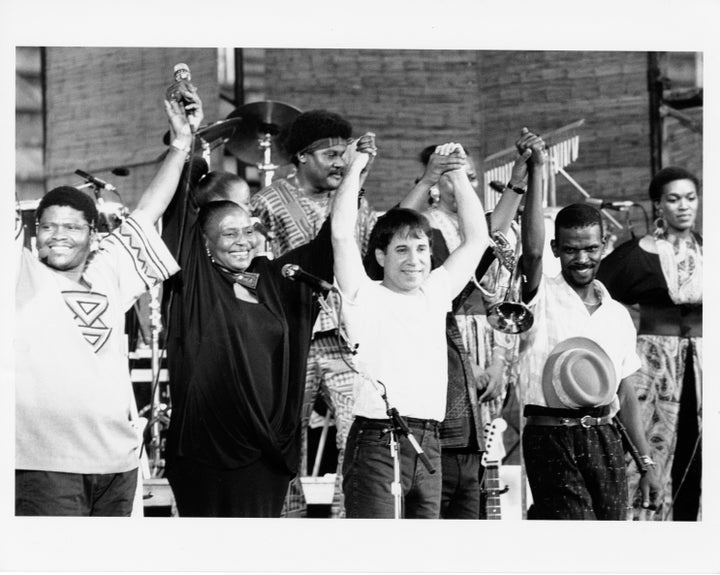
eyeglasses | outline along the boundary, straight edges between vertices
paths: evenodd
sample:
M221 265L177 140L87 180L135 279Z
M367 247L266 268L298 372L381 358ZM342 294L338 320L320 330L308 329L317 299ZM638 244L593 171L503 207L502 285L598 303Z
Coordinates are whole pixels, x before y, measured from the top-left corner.
M49 233L56 233L59 231L64 231L71 235L80 235L86 230L90 230L91 228L90 224L74 223L61 223L47 222L41 223L37 222L36 227L38 232Z

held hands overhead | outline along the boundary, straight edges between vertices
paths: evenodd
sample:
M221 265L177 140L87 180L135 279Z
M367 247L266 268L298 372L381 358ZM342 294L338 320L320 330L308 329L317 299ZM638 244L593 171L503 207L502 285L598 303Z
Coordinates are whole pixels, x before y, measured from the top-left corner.
M547 159L547 152L545 144L541 137L531 132L524 126L521 131L520 137L515 144L521 159L534 165L541 165L545 163Z
M427 181L428 185L436 185L443 174L454 171L464 171L466 166L466 155L461 145L457 143L447 143L438 146L430 157L424 173L422 179Z
M514 163L512 169L509 185L513 187L526 188L527 182L528 164L540 166L545 163L547 156L545 144L541 137L531 132L526 127L522 128L520 138L514 143L519 154Z
M377 147L375 141L375 134L371 132L367 132L357 139L352 141L347 147L344 156L347 167L358 165L364 172L368 170L374 159L377 154Z

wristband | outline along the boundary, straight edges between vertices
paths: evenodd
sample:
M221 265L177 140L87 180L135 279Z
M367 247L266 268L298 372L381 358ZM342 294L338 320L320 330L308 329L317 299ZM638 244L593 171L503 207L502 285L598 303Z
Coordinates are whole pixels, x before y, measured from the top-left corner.
M183 145L181 141L178 139L176 139L171 142L170 147L175 149L187 155L188 154L190 153L190 146L186 145Z
M513 186L510 182L508 182L505 187L510 190L520 195L524 194L526 190L523 188L517 186Z

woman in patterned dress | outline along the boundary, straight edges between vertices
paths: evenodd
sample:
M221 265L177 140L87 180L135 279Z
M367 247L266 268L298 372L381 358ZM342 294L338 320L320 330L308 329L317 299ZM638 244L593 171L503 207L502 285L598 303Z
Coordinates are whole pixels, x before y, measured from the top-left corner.
M703 253L701 236L693 231L698 211L698 178L683 168L669 167L660 171L650 183L649 192L657 217L654 232L639 239L633 239L620 246L603 260L598 275L614 298L628 305L638 304L640 317L637 350L643 362L641 369L632 376L640 404L642 418L663 491L654 520L694 521L699 519L701 510L702 360L702 281ZM635 508L632 516L639 517L638 472L631 466L628 476L631 501Z

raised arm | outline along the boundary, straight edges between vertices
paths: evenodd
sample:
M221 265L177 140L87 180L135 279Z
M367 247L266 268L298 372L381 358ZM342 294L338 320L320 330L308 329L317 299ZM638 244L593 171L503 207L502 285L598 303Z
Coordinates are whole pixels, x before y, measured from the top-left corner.
M435 152L431 154L422 177L415 185L404 199L400 202L399 207L413 209L421 213L427 210L428 206L428 194L430 189L437 184L442 174L449 170L464 168L465 164L464 159L456 155L443 155L436 153L442 146L437 146Z
M189 89L185 87L180 87L181 93L192 102L183 108L177 101L164 101L165 111L171 126L171 144L160 168L139 200L135 213L141 213L147 218L154 223L161 217L176 191L187 155L190 149L194 132L200 124L203 118L202 104L195 88Z
M546 160L545 146L542 139L523 128L521 136L516 145L521 153L528 149L532 150L528 163L528 186L526 202L522 217L521 231L522 241L522 269L526 279L523 283L523 301L528 302L535 294L539 285L542 274L542 260L545 238L544 216L542 202L542 183L543 167Z
M357 146L354 142L348 146L346 167L343 179L334 196L331 214L331 236L334 255L334 273L337 284L344 295L349 298L354 298L365 274L363 266L359 247L355 238L355 228L358 212L358 200L361 184L362 173L375 151L373 134L366 134L358 140Z
M506 235L515 216L519 207L522 197L522 190L526 190L527 186L527 173L528 171L527 162L533 152L529 149L525 149L518 156L513 165L510 179L502 193L501 197L494 209L491 215L491 222L490 226L491 232L499 231Z
M453 297L463 289L473 274L484 251L488 245L488 232L483 209L481 202L471 185L464 166L448 171L445 175L449 178L454 190L460 229L462 240L458 248L451 253L443 265L450 274L451 292ZM444 144L435 152L445 155L455 155L463 159L465 155L459 144Z

